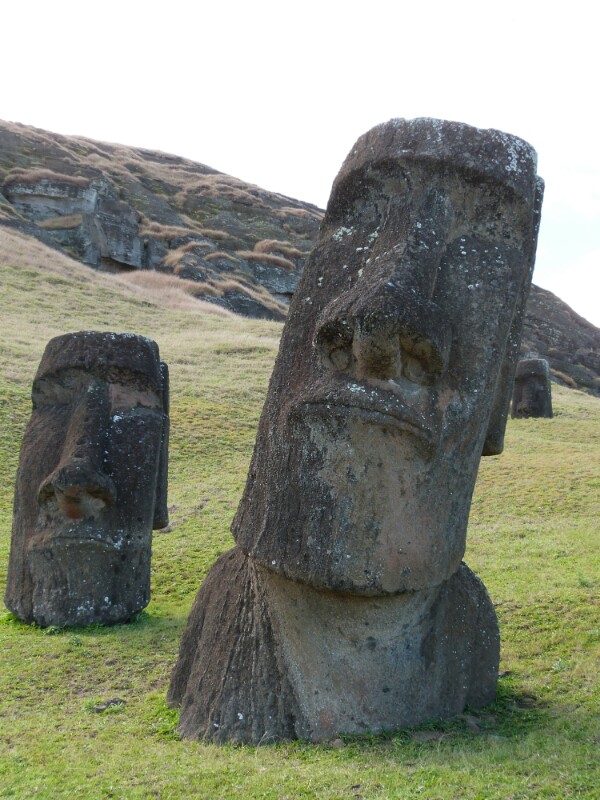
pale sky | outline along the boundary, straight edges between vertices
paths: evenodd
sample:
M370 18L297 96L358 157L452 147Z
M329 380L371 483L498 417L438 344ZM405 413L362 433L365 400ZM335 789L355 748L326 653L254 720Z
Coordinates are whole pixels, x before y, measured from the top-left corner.
M315 1L227 0L200 1L108 0L96 4L70 0L31 0L2 5L2 89L0 93L0 118L63 133L154 149L185 156L265 188L325 207L333 179L356 139L370 127L393 117L438 117L506 131L528 140L539 153L538 171L547 183L534 282L556 293L580 314L600 327L600 254L599 29L593 3L583 0L553 3L548 0L410 0Z

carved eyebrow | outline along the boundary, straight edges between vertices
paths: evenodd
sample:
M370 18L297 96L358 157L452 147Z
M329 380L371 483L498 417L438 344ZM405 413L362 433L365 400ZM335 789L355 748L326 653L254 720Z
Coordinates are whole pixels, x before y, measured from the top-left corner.
M160 396L152 389L133 386L120 383L111 383L109 386L109 397L112 409L134 408L139 407L155 409L162 409L162 402Z
M71 402L74 397L88 381L81 380L84 373L75 369L74 371L60 371L48 372L34 379L32 385L32 399L35 406L41 403L58 404L65 404Z

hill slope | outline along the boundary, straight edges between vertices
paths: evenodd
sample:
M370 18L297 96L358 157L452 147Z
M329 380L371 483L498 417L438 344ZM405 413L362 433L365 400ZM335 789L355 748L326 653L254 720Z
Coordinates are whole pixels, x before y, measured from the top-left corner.
M9 546L14 478L21 438L30 410L31 381L46 342L52 335L74 329L131 330L154 337L171 369L170 529L154 533L151 604L135 623L107 628L42 630L20 623L0 608L0 796L8 798L128 798L304 798L308 800L484 797L491 800L548 798L552 800L596 798L598 782L597 606L599 565L596 541L600 482L600 422L598 399L558 387L555 394L556 417L551 420L509 420L505 454L483 460L471 512L466 560L483 579L497 607L502 633L502 660L497 703L492 708L439 725L369 737L348 737L332 746L302 742L258 748L214 747L177 738L177 713L166 706L165 697L181 634L198 586L217 555L231 545L229 525L243 488L259 415L278 344L281 324L220 313L215 307L179 308L185 293L166 308L162 291L153 295L118 276L102 274L11 230L0 231L0 276L3 304L3 332L0 350L0 598L4 591ZM93 709L115 697L124 701L99 714Z
M255 187L202 164L163 153L55 134L18 124L0 122L0 226L35 238L99 270L118 273L150 291L161 291L165 285L156 278L156 272L182 280L179 294L197 298L250 317L283 320L298 279L317 234L323 212L315 206ZM527 307L522 353L548 358L556 381L600 396L600 330L583 319L553 294L534 286ZM172 282L170 291L177 294L177 286Z

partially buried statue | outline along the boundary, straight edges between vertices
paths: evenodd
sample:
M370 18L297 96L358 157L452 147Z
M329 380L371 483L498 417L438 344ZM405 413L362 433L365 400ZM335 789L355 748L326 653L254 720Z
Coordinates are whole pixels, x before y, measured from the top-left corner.
M548 361L540 358L527 358L518 362L515 379L512 399L511 418L553 418L551 391L550 371Z
M536 176L536 153L526 142L505 133L440 120L392 120L360 137L336 179L317 242L293 300L262 416L246 488L232 527L237 546L217 560L196 597L171 681L168 701L181 706L180 731L187 738L260 742L300 737L321 740L339 733L376 732L443 718L494 700L499 656L499 633L494 609L482 583L462 561L472 491L481 455L501 452L520 338L523 312L533 268L543 184Z
M167 525L168 371L165 363L160 362L157 344L141 335L81 332L56 337L48 343L34 380L32 392L33 410L23 440L16 484L11 548L5 601L8 608L19 618L44 626L123 622L149 604L152 529Z

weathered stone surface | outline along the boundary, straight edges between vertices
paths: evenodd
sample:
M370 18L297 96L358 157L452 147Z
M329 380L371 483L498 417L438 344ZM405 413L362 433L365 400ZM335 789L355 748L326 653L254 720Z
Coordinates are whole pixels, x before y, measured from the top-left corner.
M553 414L552 407L551 388L549 364L545 359L531 358L519 361L517 367L512 398L511 414L512 418L552 418Z
M93 267L109 271L154 269L182 277L187 266L213 267L210 282L199 280L198 298L219 296L221 305L248 316L281 319L285 313L322 218L322 210L313 205L261 189L199 163L160 152L91 141L77 137L68 137L0 120L0 192L8 198L5 204L0 197L0 225L9 225L61 249ZM240 284L236 295L227 295L232 279Z
M53 236L64 246L80 257L84 263L98 267L122 266L140 268L144 266L144 245L139 233L140 214L128 204L119 199L116 188L108 181L100 179L93 180L57 176L40 178L36 180L13 180L5 188L7 198L16 209L34 221L52 225Z
M499 634L494 608L480 580L463 564L450 579L434 589L375 598L316 589L288 580L262 567L235 547L214 565L197 597L181 645L181 655L171 680L169 703L181 706L180 730L184 737L222 742L234 739L257 744L293 738L328 739L339 733L379 732L417 724L426 719L444 719L461 712L467 705L476 708L493 702L499 661Z
M542 192L533 149L515 136L437 120L393 120L361 136L337 177L317 242L292 302L260 424L246 488L231 530L239 546L214 565L192 611L170 687L169 702L182 705L180 728L184 736L220 741L235 739L256 742L293 735L321 740L340 732L372 732L443 718L494 699L498 662L498 629L493 607L480 581L461 563L472 491L481 454L500 452L517 357L523 314L533 268Z
M23 440L16 483L12 537L5 602L10 611L22 619L42 625L76 625L123 622L148 604L150 587L151 530L167 524L168 370L159 360L158 346L149 339L131 334L81 332L56 337L48 343L32 386L33 411Z
M290 578L326 588L375 595L422 589L446 581L462 561L470 501L482 450L499 452L510 400L524 305L533 267L541 192L535 173L535 154L528 144L515 137L446 121L397 121L375 128L359 140L337 176L319 237L292 302L260 424L246 488L231 530L241 548L266 566ZM494 446L485 445L489 430Z

